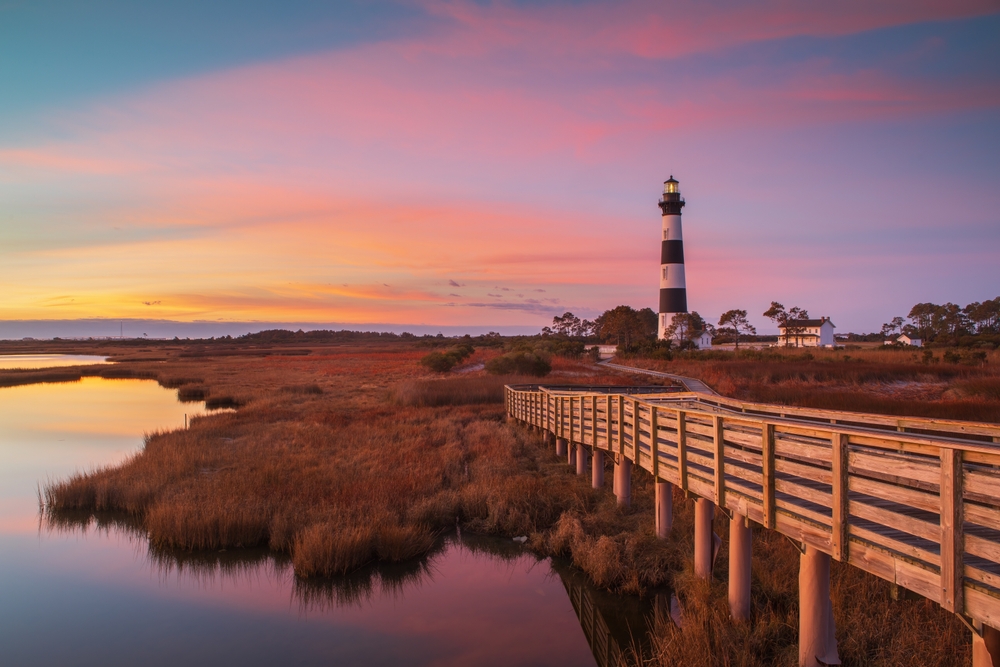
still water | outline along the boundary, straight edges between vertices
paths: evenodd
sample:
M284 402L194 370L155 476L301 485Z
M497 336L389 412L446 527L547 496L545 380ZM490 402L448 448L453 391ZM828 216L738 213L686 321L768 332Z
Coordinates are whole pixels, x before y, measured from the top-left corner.
M175 394L150 381L89 379L74 383L0 388L0 665L274 665L605 665L609 652L644 633L646 610L639 601L594 592L583 576L565 564L535 557L508 540L451 535L428 558L390 567L372 567L344 578L318 582L299 582L286 559L264 551L189 554L151 551L140 529L119 517L69 517L55 524L39 519L37 488L48 480L120 461L141 448L143 432L184 426L184 415L204 414L204 408L178 402Z
M0 355L0 369L35 369L70 366L101 364L109 363L104 356L81 355L41 354L39 355Z

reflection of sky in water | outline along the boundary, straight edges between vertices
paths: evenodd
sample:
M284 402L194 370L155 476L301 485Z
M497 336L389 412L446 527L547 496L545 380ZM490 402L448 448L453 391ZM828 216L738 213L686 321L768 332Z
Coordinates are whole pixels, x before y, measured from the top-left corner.
M66 355L44 354L42 355L0 355L0 369L33 369L111 363L106 361L106 357L89 355Z
M149 381L111 381L94 378L80 382L0 389L0 642L4 665L220 665L326 664L405 665L594 665L594 660L562 584L548 563L517 552L501 559L451 544L395 583L375 573L365 595L346 601L342 594L295 581L287 561L260 554L152 555L142 533L118 527L58 528L38 525L36 482L119 461L141 446L143 431L183 426L183 413L193 414L197 405L177 403L175 394Z
M61 478L78 471L118 462L141 447L144 433L160 429L183 428L185 412L189 416L205 413L203 404L178 402L175 391L166 390L151 380L109 380L101 378L85 378L77 382L0 388L0 526L37 515L36 489L50 479Z

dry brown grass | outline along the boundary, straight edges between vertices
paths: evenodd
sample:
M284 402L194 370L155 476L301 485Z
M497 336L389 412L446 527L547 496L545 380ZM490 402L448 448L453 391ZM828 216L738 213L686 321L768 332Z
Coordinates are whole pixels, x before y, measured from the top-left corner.
M647 665L779 665L796 663L798 551L779 534L757 529L754 536L753 619L747 626L729 623L725 589L727 549L724 542L713 583L697 581L690 572L693 526L692 504L676 493L674 532L667 543L654 539L652 480L640 470L633 473L633 507L621 510L608 490L591 490L588 478L577 477L533 432L505 422L502 404L494 403L499 380L471 376L440 381L421 372L419 347L316 347L309 356L263 356L181 357L173 351L149 350L168 361L153 366L137 361L129 366L138 373L154 368L161 384L205 386L210 397L226 397L243 405L238 411L193 420L190 430L151 434L143 451L119 467L79 475L45 490L51 521L109 510L128 513L146 532L155 549L211 550L264 546L288 555L304 586L336 586L337 600L349 603L374 582L364 565L377 560L420 564L411 558L434 549L436 535L460 522L466 531L530 537L528 545L540 554L565 555L603 587L638 594L670 585L684 603L684 627L680 631L661 615L653 627L654 654ZM968 631L933 603L891 600L889 584L853 569L834 565L833 593L841 655L847 665L944 665L968 662ZM551 383L626 384L633 379L600 371L585 362L557 360ZM726 538L725 518L718 517L715 530ZM978 379L960 372L962 383ZM465 403L473 394L484 401ZM720 372L719 378L743 376Z
M747 401L880 414L993 422L1000 422L1000 351L991 351L984 366L942 363L942 350L933 351L936 362L923 364L921 353L907 350L863 349L802 351L778 349L737 354L714 353L704 358L680 357L674 361L630 360L631 364L699 378L723 395Z
M162 384L176 386L181 399L221 397L244 405L238 412L193 419L190 429L148 435L144 450L120 466L80 474L45 489L49 511L122 511L139 518L155 548L199 550L264 546L289 553L299 576L343 574L374 560L403 561L430 549L440 531L454 527L457 520L469 530L509 535L528 534L548 528L567 510L585 513L596 498L584 481L571 477L549 452L538 448L539 438L505 422L501 392L505 379L472 375L442 380L430 379L417 364L423 350L396 345L314 350L312 355L261 357L231 354L211 357L176 354L154 367ZM134 371L151 368L136 361Z
M504 388L506 384L530 381L520 377L475 375L470 377L457 377L445 379L416 379L403 382L391 389L390 396L395 403L408 406L434 406L495 403L504 403Z

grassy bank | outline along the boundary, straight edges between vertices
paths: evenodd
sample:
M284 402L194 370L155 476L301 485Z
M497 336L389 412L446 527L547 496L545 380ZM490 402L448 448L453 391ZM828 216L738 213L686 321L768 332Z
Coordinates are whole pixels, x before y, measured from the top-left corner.
M49 517L108 510L128 513L146 532L154 547L201 552L265 546L287 555L300 579L311 580L352 572L375 560L404 562L433 548L438 534L459 524L467 531L529 537L528 546L539 553L567 556L601 587L632 594L670 585L683 602L683 630L661 615L653 627L654 651L646 665L792 665L796 663L798 550L772 531L755 530L752 622L744 626L729 623L726 599L726 522L718 516L715 529L724 539L714 581L707 585L691 576L693 510L691 501L676 493L674 532L667 543L654 539L652 479L641 471L634 472L632 508L618 509L609 489L594 491L531 432L504 420L501 387L506 380L472 372L439 379L418 364L426 348L368 345L312 348L307 355L181 355L184 349L148 351L155 363L134 352L120 372L147 373L188 396L225 397L242 406L238 411L195 419L187 430L150 434L144 450L120 466L81 474L45 489ZM890 584L835 563L833 593L842 659L852 665L947 665L968 662L969 634L961 623L935 605L918 600L894 601ZM756 391L752 384L815 383L826 390L838 384L858 392L900 381L893 368L868 370L839 359L850 374L819 358L762 361L737 373L717 359L671 363L669 370L717 383L730 377L734 393ZM557 359L550 383L632 383L630 376L608 375L586 363ZM989 376L947 366L933 381L953 385L990 380ZM913 363L904 376L925 383L926 367ZM705 376L712 363L722 367L717 376ZM483 362L478 351L468 365Z
M299 577L342 575L372 561L402 561L428 551L441 531L459 524L471 531L514 536L540 534L566 515L588 516L604 497L567 472L554 455L540 447L539 437L506 423L502 400L503 383L524 380L471 373L440 380L425 373L417 362L426 351L411 346L368 346L313 350L308 356L193 355L182 347L154 365L138 359L113 367L119 375L153 376L185 400L225 399L241 406L239 411L195 419L189 429L148 435L143 450L122 465L77 475L45 488L45 503L51 513L78 511L122 511L140 519L153 545L159 548L210 550L264 546L289 554ZM629 382L627 377L601 377L590 365L560 360L552 381ZM659 573L653 583L631 575L631 591L663 580ZM608 585L623 585L628 575L601 578Z

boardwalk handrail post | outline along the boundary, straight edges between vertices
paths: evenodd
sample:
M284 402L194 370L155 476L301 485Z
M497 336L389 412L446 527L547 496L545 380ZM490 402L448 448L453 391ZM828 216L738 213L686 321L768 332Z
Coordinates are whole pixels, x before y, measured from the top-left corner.
M849 471L848 463L849 440L846 434L834 433L831 440L832 502L832 530L831 541L833 558L839 561L847 562L849 558Z
M620 394L618 396L618 452L619 456L625 456L625 397Z
M569 420L569 440L572 447L572 443L576 442L575 434L574 403L574 399L571 395L569 398L569 412L568 416Z
M687 446L685 412L677 410L677 425L678 469L679 485L682 490L688 492L687 465Z
M942 447L940 456L941 466L940 496L941 506L940 518L941 534L940 546L941 562L941 604L946 610L960 614L964 612L963 595L963 581L964 571L963 554L962 451Z
M614 474L615 493L618 505L628 507L631 502L631 467L632 463L626 455L624 443L624 409L620 417L620 427L619 431L620 451L615 465ZM637 401L632 399L632 426L633 454L637 456L638 449L637 445L638 419ZM623 408L623 402L618 405Z
M720 507L725 507L725 465L723 420L721 416L715 415L713 418L713 438L715 462L715 488L716 504Z
M591 444L596 451L598 443L598 439L597 435L598 431L597 426L598 419L597 418L597 396L595 393L591 398Z
M659 482L659 451L658 424L657 407L654 405L650 405L650 444L651 470L655 481Z
M610 393L606 397L606 448L610 453L612 450L612 397Z
M762 482L764 526L774 530L776 521L775 512L775 477L774 473L775 459L774 446L775 442L774 435L774 424L766 422L762 425Z

